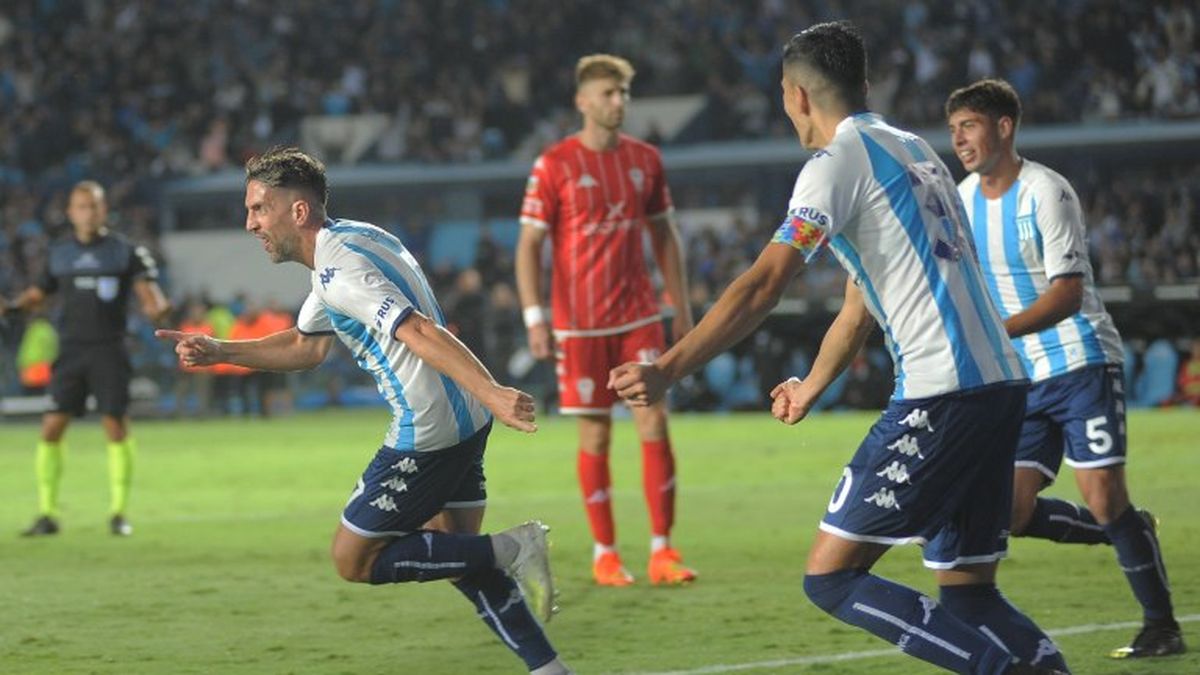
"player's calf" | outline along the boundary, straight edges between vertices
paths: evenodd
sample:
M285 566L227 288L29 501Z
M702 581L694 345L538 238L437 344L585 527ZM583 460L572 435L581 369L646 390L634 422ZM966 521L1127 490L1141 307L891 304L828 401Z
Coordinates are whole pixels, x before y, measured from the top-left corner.
M899 647L906 653L954 672L999 675L1008 671L1012 658L1009 652L941 607L936 601L911 589L875 576L863 569L847 569L825 574L804 576L804 590L811 601L826 612L846 623L859 627Z

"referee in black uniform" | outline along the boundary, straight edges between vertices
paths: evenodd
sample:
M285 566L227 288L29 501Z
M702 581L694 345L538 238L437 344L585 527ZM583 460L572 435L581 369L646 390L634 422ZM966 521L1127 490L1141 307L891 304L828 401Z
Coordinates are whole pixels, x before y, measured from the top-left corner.
M108 212L103 188L94 181L83 181L72 187L66 212L74 233L52 244L42 278L5 306L6 311L21 311L40 304L49 294L60 293L64 306L59 326L61 354L54 364L49 388L53 407L44 414L35 463L39 508L38 518L23 534L27 536L52 535L59 531L58 495L64 455L63 436L72 416L83 416L88 395L94 394L106 436L111 496L110 532L124 537L133 531L125 515L130 488L135 448L126 414L130 400L131 363L124 341L130 290L136 293L145 314L157 323L167 316L171 308L157 283L157 265L149 251L106 229Z

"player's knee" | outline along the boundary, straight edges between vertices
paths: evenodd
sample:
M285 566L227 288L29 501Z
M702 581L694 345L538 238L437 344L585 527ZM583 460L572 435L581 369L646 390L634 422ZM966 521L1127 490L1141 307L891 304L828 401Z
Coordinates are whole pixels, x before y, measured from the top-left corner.
M346 581L357 583L368 583L370 579L370 573L373 559L366 558L358 551L350 550L346 547L340 546L335 542L331 550L331 555L337 575Z
M1087 471L1080 483L1082 495L1089 509L1102 524L1116 519L1129 507L1130 501L1123 473L1117 471L1100 469Z
M824 574L807 574L804 578L803 587L807 596L813 604L830 614L836 614L838 610L853 593L861 580L867 575L867 571L862 569L850 569Z
M1034 511L1036 507L1036 498L1030 502L1023 501L1019 502L1014 500L1011 515L1010 530L1010 534L1015 537L1024 536L1033 516Z

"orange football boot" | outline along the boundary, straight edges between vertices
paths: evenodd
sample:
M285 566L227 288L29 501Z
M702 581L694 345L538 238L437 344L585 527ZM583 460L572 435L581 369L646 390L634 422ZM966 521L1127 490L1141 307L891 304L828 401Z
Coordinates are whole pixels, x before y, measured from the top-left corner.
M627 586L634 583L634 578L624 566L618 554L614 551L609 551L594 560L593 567L593 578L598 585L620 587Z
M683 565L681 556L677 550L671 547L667 547L651 553L648 571L650 582L655 585L682 585L695 581L697 577L697 572Z

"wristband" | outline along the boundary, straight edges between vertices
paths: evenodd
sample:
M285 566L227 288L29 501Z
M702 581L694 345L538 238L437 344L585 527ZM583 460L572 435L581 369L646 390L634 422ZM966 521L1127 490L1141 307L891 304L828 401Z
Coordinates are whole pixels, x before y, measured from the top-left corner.
M523 315L524 323L527 328L547 323L547 317L545 312L540 305L536 305L523 308Z

